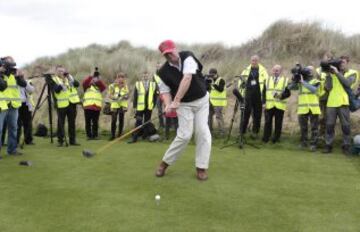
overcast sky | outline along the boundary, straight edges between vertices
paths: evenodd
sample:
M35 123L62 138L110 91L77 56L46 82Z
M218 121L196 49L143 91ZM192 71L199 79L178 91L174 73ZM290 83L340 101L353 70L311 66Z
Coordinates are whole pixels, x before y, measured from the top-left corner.
M172 39L178 42L193 43L220 42L228 46L235 45L240 45L250 39L259 36L266 27L280 19L287 19L295 21L321 21L325 27L341 31L348 35L360 33L359 16L360 8L355 1L344 0L327 4L323 1L308 0L294 1L283 1L275 0L269 1L259 0L255 1L209 0L205 1L187 0L172 1L168 0L130 0L124 1L116 0L6 0L0 0L0 19L2 31L0 35L0 56L12 55L20 65L28 63L41 56L50 56L65 52L68 48L82 47L92 43L96 43L109 45L124 40L128 40L134 45L144 45L151 48L156 48L159 42L165 39Z

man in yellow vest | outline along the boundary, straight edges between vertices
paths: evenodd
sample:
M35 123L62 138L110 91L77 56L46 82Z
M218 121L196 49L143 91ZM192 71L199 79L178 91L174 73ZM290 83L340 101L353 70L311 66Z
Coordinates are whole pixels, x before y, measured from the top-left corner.
M124 73L118 73L115 78L114 83L110 84L108 90L108 97L111 101L111 110L112 114L111 121L111 135L110 140L111 140L115 139L116 129L117 120L119 120L118 131L117 137L120 137L122 135L124 127L124 118L128 108L128 103L129 91L128 87L126 83L126 74Z
M345 78L349 81L351 86L350 86L353 92L356 92L356 88L358 84L359 80L359 75L358 71L353 69L349 68L350 58L351 57L347 56L344 55L339 58L341 59L343 63L341 72Z
M20 87L26 87L27 84L23 77L23 73L15 68L16 64L12 57L9 56L4 58L4 62L6 63L6 69L3 76L7 83L7 88L3 92L4 97L7 101L7 109L8 107L7 113L5 119L7 125L8 131L8 138L7 153L10 155L21 155L21 153L17 151L17 132L18 124L17 126L18 116L18 109L20 108L21 104L20 91Z
M146 70L143 74L142 80L135 83L134 97L133 102L133 108L135 111L135 115L136 119L135 128L143 123L148 121L151 119L152 111L154 107L156 100L157 96L158 88L155 82L150 80L149 74ZM138 132L135 132L132 137L131 141L128 143L135 143L138 138ZM146 128L144 128L142 136L144 139L148 136Z
M326 124L325 145L326 143L323 153L332 153L332 147L335 135L335 126L337 117L339 117L343 134L343 140L342 149L344 154L350 154L351 132L350 121L349 98L348 94L346 93L345 88L350 88L352 84L352 81L344 76L346 64L343 60L339 68L330 65L330 69L327 73L325 84L325 88L329 93L326 112L327 116Z
M288 83L288 79L281 75L282 71L282 67L279 65L275 65L272 69L272 73L273 75L266 80L265 91L266 95L265 100L265 124L264 129L263 142L268 143L271 136L272 132L273 117L275 122L275 129L274 134L272 138L272 143L277 143L280 139L282 128L283 118L287 103L286 98L290 97L290 92L288 88L287 89Z
M300 142L300 148L304 149L308 147L308 121L310 121L311 134L310 145L310 151L315 151L317 147L318 138L319 118L320 113L319 96L320 80L314 77L315 69L311 66L302 69L299 83L294 77L293 82L289 85L289 89L298 90L298 106L297 111L300 128L301 135Z
M242 125L239 126L242 128L242 133L245 134L248 126L250 115L252 115L253 119L252 138L257 138L260 128L262 110L262 106L264 86L266 81L268 77L268 74L264 66L259 63L259 56L255 55L251 57L251 63L241 74L242 78L240 80L238 85L239 87L243 86L245 87L240 90L240 94L244 97L245 101L245 105L244 118Z
M106 85L102 79L99 72L97 68L96 68L93 74L85 78L82 83L83 89L84 89L83 104L85 120L85 129L87 137L87 140L97 140L98 138L99 118L102 106L102 100L103 102L102 93L106 88Z
M0 135L2 135L3 128L5 119L7 114L8 107L7 102L7 100L4 94L4 90L5 91L7 87L7 83L5 79L5 73L7 73L7 69L6 60L5 58L1 58L0 61ZM2 146L1 140L0 141L0 150ZM2 159L2 157L0 154L0 159Z
M20 89L21 107L19 108L18 127L17 136L17 140L18 144L21 142L20 139L22 131L22 127L24 136L23 139L25 144L28 145L33 145L32 126L32 113L34 109L35 105L33 99L33 94L35 90L35 88L32 83L31 80L26 80L27 85L24 87L20 87ZM23 74L21 71L20 75L23 76Z
M60 65L56 67L56 75L52 77L53 81L53 90L57 107L58 119L57 136L58 134L58 146L61 147L64 145L65 128L65 119L67 118L68 122L69 144L73 146L77 146L81 145L76 142L76 127L75 123L76 115L76 107L80 100L77 94L76 88L79 86L79 82L70 76L66 70L63 66Z
M214 113L218 123L218 127L220 134L220 136L224 136L225 131L224 130L224 125L223 112L224 106L225 108L227 104L226 91L225 80L221 77L218 74L217 69L213 68L212 67L209 71L209 76L212 80L210 92L210 102L209 119L209 123L210 131L213 131L213 119Z
M158 98L157 96L156 105L158 111L159 123L159 128L164 128L165 126L164 117L165 119L163 112L163 105L161 100L159 96ZM153 76L153 81L157 84L157 88L159 89L159 85L161 80L160 80L158 73L159 68L160 70L161 64L159 61L156 66L156 71ZM159 95L159 92L156 94Z

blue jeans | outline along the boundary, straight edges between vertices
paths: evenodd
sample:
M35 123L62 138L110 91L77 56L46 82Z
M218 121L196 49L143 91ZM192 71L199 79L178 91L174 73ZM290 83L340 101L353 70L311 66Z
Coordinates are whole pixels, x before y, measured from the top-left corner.
M0 113L0 135L2 135L2 131L3 129L4 123L7 113L7 111L3 111L1 112ZM0 138L0 151L2 146L1 140Z
M18 116L18 109L10 108L6 111L6 118L8 130L8 139L7 152L8 154L12 154L16 153L17 143L17 130L18 124L17 126Z

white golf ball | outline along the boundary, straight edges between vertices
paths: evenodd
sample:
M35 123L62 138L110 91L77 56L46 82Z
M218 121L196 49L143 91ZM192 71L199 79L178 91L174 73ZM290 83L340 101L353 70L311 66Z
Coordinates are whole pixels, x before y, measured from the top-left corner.
M159 201L161 199L160 195L156 195L155 198L155 200Z

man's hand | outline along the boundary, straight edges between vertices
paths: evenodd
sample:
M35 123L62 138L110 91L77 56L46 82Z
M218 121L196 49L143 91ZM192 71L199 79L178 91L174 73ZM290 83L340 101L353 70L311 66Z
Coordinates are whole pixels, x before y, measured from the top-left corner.
M172 101L171 104L166 106L165 108L165 112L168 113L176 111L177 107L178 108L180 104L180 102L176 101Z
M330 68L332 73L337 74L339 73L339 71L336 67L331 65Z

